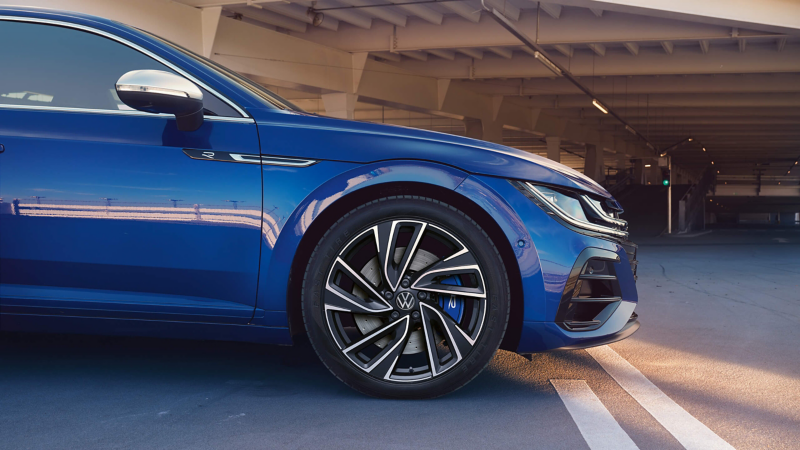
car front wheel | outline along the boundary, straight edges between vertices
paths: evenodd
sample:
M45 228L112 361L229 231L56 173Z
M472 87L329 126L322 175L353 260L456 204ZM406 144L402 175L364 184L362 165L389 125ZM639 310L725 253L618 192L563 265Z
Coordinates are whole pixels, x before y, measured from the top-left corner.
M430 398L446 394L460 388L480 373L499 347L507 325L510 301L507 275L499 252L485 231L473 220L458 209L430 198L403 196L376 200L354 209L333 225L321 239L309 260L303 282L302 305L304 319L310 342L325 365L343 382L365 394L389 398Z

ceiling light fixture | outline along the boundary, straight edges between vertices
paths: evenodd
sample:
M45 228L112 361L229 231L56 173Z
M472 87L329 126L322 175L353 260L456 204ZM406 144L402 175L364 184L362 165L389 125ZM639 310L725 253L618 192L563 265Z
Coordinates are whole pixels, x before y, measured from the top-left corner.
M694 139L690 137L689 139L688 137L688 142L692 142L693 140Z
M651 166L651 164L645 164L645 168L650 168Z
M714 161L711 161L711 164L714 165L715 164Z
M563 72L548 58L541 53L537 51L534 52L534 57L541 62L550 70L554 73L559 76L563 76Z
M608 114L608 110L596 99L593 99L592 104L602 112L605 114Z
M701 149L705 152L706 152L706 148L704 147Z
M612 109L597 101L597 97L591 89L584 85L565 67L559 64L553 60L539 43L530 38L527 34L523 32L502 13L501 9L489 5L487 0L481 0L482 9L489 13L489 16L527 47L533 54L534 58L538 60L557 76L562 76L574 85L582 92L594 101L593 103L605 114L609 114L619 121L630 132L643 142L649 144L648 148L655 149L646 137L632 128L624 118L623 118Z

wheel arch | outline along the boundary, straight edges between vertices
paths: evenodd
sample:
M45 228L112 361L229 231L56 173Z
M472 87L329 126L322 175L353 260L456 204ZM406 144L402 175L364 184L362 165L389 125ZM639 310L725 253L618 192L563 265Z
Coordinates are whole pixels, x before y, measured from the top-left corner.
M472 218L485 230L496 246L504 263L508 275L511 299L511 309L506 333L500 349L515 351L518 345L522 329L524 306L524 298L520 271L512 245L496 220L483 208L471 199L455 190L458 185L448 186L430 183L417 179L412 181L388 180L384 182L371 185L369 189L357 189L339 198L330 204L315 217L302 236L292 259L286 289L286 308L288 324L292 338L296 341L305 334L300 299L304 272L309 259L318 241L333 224L346 213L368 202L386 197L409 196L425 197L440 201L460 210ZM448 171L453 169L443 166L444 170Z

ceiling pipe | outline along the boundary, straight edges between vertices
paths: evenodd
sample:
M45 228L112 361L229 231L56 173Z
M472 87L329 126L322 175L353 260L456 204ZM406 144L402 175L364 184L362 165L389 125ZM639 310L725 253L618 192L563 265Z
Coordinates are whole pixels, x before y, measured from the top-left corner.
M566 68L555 62L543 48L523 33L517 29L515 25L499 11L495 8L487 4L487 0L481 0L481 4L484 10L489 12L489 16L496 21L529 48L535 52L534 56L538 60L556 75L564 77L592 99L593 103L602 111L611 115L624 125L626 130L645 143L646 146L652 150L658 155L660 153L654 145L642 134L635 129L624 119L605 103L599 100L597 96L587 87L578 81ZM598 103L603 107L597 106Z

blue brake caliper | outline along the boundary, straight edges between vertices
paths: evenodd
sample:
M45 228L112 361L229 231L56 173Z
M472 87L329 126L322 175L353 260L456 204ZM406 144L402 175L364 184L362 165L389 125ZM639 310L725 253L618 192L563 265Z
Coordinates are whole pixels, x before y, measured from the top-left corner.
M438 294L439 302L439 306L453 318L456 322L460 322L463 315L464 307L464 301L462 297L450 294ZM440 281L441 284L462 286L460 278L454 275Z

